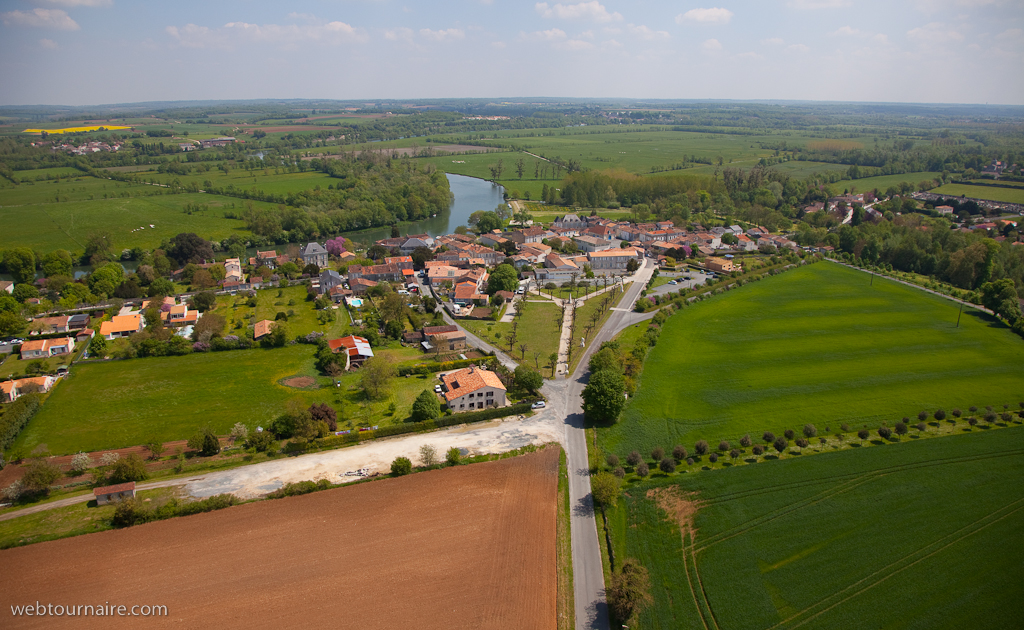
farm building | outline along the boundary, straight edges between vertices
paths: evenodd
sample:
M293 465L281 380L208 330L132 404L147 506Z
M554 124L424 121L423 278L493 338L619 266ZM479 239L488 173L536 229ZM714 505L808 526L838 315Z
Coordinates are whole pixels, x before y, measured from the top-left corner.
M466 334L458 329L456 325L445 325L443 326L429 326L423 328L423 340L421 344L425 351L430 351L437 349L444 351L452 351L466 349Z
M13 294L14 284L12 281L0 281L0 291L3 291L9 294Z
M328 340L328 345L333 353L337 354L343 352L347 355L346 369L357 368L361 366L364 361L374 356L373 352L367 339L354 335L350 335L339 339Z
M471 366L471 367L451 372L442 377L444 395L449 408L456 413L464 411L494 406L504 406L506 402L506 389L494 372Z
M94 489L94 495L98 505L105 505L111 503L115 503L127 498L135 498L136 494L136 482L128 482L126 483L103 487Z
M705 262L705 267L709 270L717 272L731 272L734 268L733 261L716 257L708 257Z
M275 323L270 320L261 320L254 325L254 340L258 341L263 337L270 334Z

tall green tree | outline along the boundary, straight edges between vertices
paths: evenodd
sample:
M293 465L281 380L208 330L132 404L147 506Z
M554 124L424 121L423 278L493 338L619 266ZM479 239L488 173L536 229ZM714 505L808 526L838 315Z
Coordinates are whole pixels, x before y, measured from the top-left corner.
M73 261L69 252L62 249L58 249L43 256L42 261L42 271L47 278L55 276L72 276Z
M624 398L625 384L622 376L617 370L607 369L592 374L589 382L582 392L583 408L586 417L593 422L612 422L616 420L624 405Z
M487 293L492 296L498 291L503 291L514 292L518 286L518 276L515 268L507 264L499 264L490 275L488 279Z
M415 400L412 407L412 419L417 422L422 422L435 419L440 416L440 402L436 394L428 390L424 390Z
M4 265L16 284L33 282L35 278L36 265L35 256L32 250L26 247L16 247L5 252L3 259Z

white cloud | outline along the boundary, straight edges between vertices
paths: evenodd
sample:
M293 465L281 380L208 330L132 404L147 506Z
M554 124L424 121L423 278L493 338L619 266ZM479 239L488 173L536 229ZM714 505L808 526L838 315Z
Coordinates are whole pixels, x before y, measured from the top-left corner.
M531 38L547 41L557 41L566 39L567 35L563 30L556 28L541 31L537 31L531 34Z
M658 31L651 29L646 26L629 24L627 26L627 30L630 34L645 40L668 39L670 36L668 32L664 31Z
M386 30L384 32L385 39L389 41L411 41L415 32L410 28L400 27L399 28Z
M996 38L1001 40L1010 39L1021 39L1024 34L1024 30L1017 28L1012 28L1014 29L1009 29L997 35Z
M922 27L914 28L907 32L908 38L924 43L942 43L950 41L961 41L965 38L960 32L947 28L944 24L937 22L932 22Z
M845 7L851 5L851 0L789 0L787 4L790 8L812 10L818 9L839 8Z
M849 26L844 26L831 33L832 35L845 36L857 36L862 34L860 30L853 28Z
M495 41L490 44L493 48L499 49L503 49L507 47L506 46L505 42L501 41Z
M803 44L795 44L787 46L787 49L796 52L801 53L805 53L809 52L810 48Z
M559 48L570 50L584 50L593 48L593 44L582 40L572 39L558 45Z
M675 20L677 24L682 24L685 22L692 22L716 24L727 24L735 14L731 11L724 8L696 8L676 16Z
M113 0L45 0L47 3L70 8L79 6L86 7L107 7L113 5Z
M623 46L621 43L614 39L603 41L602 45L603 47L612 48L622 48Z
M712 38L704 41L701 45L702 49L707 52L716 52L722 50L723 48L722 44L716 39Z
M456 40L464 38L465 34L463 30L455 28L437 30L433 30L424 28L419 31L420 35L424 38L439 42Z
M761 40L761 44L776 45L782 45L785 43L784 39L776 37L774 38L770 38Z
M367 37L364 30L339 21L301 25L284 25L270 24L260 25L243 22L230 22L219 28L211 28L190 23L183 27L169 26L164 30L182 46L196 48L230 48L247 43L274 44L286 47L293 47L299 44L316 43L335 44L366 41Z
M53 40L44 38L39 40L39 44L44 48L49 49L56 49L60 46Z
M736 58L741 59L760 60L764 58L763 55L753 52L746 52L744 53L736 54Z
M58 9L47 9L37 8L30 11L24 11L16 10L0 14L0 19L5 25L26 26L59 30L80 30L79 26L65 11Z
M575 19L587 19L600 22L622 21L624 16L616 12L609 12L604 5L600 4L597 0L575 4L556 4L552 6L545 2L537 3L535 7L537 13L546 18Z

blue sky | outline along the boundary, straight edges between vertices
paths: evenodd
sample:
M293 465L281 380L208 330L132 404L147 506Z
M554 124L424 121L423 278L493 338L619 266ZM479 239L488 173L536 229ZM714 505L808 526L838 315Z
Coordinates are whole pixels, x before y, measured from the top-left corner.
M243 0L132 2L125 0L0 0L0 104L91 104L161 100L277 98L383 99L457 97L593 97L829 100L1024 104L1024 0L786 0L681 2L592 0L588 2L512 2L505 0L451 0L445 3L392 0L303 0L284 3Z

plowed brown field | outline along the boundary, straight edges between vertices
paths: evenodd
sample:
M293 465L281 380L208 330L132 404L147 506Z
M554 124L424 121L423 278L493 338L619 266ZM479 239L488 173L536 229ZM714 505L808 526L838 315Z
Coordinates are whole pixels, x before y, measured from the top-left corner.
M555 549L558 449L548 448L541 452L492 462L439 470L307 495L244 505L215 512L0 551L0 628L64 627L85 628L131 627L236 628L556 628L556 576ZM68 606L81 604L166 605L168 617L12 617L11 606L37 602Z

